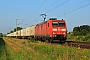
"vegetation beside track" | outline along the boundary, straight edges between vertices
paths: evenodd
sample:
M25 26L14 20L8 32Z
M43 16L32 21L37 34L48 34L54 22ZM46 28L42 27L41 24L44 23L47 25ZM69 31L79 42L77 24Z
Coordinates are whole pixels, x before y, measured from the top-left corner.
M86 42L90 42L90 33L88 33L88 34L84 36L80 36L80 35L75 36L72 34L68 34L67 40L74 41Z
M81 25L83 26L78 26L73 28L73 32L69 32L68 35L68 39L67 40L79 41L90 42L90 26L88 25Z
M2 50L4 54L1 54L0 55L0 60L89 60L90 58L90 50L88 49L80 49L80 47L77 48L73 47L72 48L66 45L67 46L62 46L58 44L44 43L46 42L43 43L39 41L33 42L29 40L23 40L11 38L4 37L3 40L3 41L5 44L6 45L1 44L6 48L2 48L0 44L0 48L5 49L3 50ZM1 50L0 52L1 53Z
M7 59L6 51L5 46L6 48L4 40L1 38L0 39L0 60L7 60Z

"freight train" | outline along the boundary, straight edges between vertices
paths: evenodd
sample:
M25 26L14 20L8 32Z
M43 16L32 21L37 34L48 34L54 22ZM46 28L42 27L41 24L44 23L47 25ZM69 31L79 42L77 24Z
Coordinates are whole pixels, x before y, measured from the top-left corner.
M28 27L18 31L5 35L8 36L16 38L17 36L17 38L30 39L34 38L35 40L39 40L48 41L49 42L58 40L58 41L62 42L63 40L63 42L66 41L67 37L67 32L66 21L62 19L63 20L58 20L55 18L50 18L49 20L41 22L41 23L34 25Z

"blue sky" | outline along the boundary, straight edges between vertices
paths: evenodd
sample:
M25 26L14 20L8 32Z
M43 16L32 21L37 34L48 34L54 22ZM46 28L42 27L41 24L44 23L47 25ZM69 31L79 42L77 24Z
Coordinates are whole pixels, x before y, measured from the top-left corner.
M65 19L67 23L67 27L68 31L72 31L75 26L80 26L86 24L90 25L90 0L0 0L0 32L6 34L8 31L9 33L11 29L12 31L16 26L16 19L18 19L18 21L17 21L19 25L17 25L24 28L35 24L36 24L40 23L43 18L39 15L45 13L47 15L47 19L45 20L49 20L48 19L53 17L59 19Z

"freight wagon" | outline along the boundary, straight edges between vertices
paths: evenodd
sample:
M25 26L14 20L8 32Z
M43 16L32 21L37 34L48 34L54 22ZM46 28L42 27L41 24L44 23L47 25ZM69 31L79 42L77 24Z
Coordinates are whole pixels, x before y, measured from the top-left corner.
M26 28L26 36L25 37L29 39L30 39L34 38L35 32L35 26L37 25L33 25L31 26Z
M21 30L21 38L24 39L26 38L26 28L25 28Z

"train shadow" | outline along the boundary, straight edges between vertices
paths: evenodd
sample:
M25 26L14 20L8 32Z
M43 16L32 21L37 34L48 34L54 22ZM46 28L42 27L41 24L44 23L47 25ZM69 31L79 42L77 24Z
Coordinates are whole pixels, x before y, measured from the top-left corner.
M61 44L65 44L65 40L64 42L58 41L54 41L50 43Z
M71 43L74 41L55 41L51 43L60 44L66 46L71 46Z

